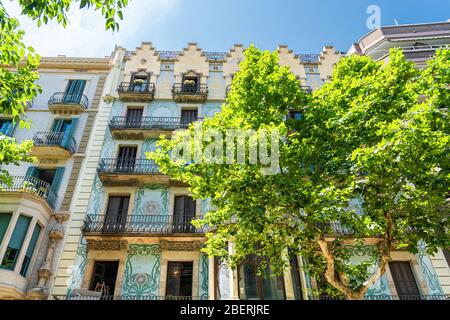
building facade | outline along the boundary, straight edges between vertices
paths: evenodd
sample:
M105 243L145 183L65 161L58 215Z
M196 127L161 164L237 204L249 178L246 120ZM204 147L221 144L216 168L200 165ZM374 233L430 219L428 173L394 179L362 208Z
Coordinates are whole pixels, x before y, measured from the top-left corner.
M70 215L70 207L75 185L86 150L86 144L89 139L99 100L103 89L104 79L110 68L110 58L70 58L61 56L50 58L42 58L37 82L44 90L27 106L26 117L33 122L30 129L22 129L14 125L9 117L0 116L1 132L19 141L28 140L34 141L31 153L36 159L37 163L23 163L19 166L12 165L3 166L13 177L13 185L0 188L0 299L44 299L48 297L48 288L52 285L57 257L61 249L67 220Z

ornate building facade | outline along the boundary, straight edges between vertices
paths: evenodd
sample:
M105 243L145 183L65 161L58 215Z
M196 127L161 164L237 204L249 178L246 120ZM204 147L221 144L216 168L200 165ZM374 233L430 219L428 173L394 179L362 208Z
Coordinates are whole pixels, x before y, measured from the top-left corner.
M314 289L320 288L322 279L314 279L303 271L304 260L297 256L290 256L290 266L281 277L262 278L256 275L257 259L251 256L235 271L224 263L200 252L205 240L204 230L193 226L190 222L208 211L208 201L192 200L187 186L162 174L155 163L147 159L145 153L154 150L161 134L170 137L173 131L220 112L233 78L244 58L242 45L235 45L227 52L207 52L191 42L181 51L159 51L150 43L144 42L132 52L118 46L109 58L97 59L46 58L40 68L43 91L26 113L34 120L32 130L13 129L6 118L2 117L2 130L20 140L32 138L34 142L33 153L40 161L36 164L7 168L17 178L17 188L0 190L0 256L2 263L0 270L0 298L65 299L314 299ZM368 299L396 299L400 297L418 299L440 299L450 294L449 269L444 250L434 257L428 257L423 249L416 255L401 251L394 252L388 270L366 295ZM431 26L435 34L430 36L421 26L398 29L390 27L373 30L352 47L348 54L371 54L377 59L386 59L382 53L390 46L410 46L416 39L403 40L411 33L418 35L421 44L410 50L420 52L416 62L422 63L426 60L422 53L448 43L448 23ZM334 65L344 55L331 46L325 46L319 54L296 54L286 46L278 46L280 64L289 66L305 92L311 92L330 79ZM374 243L369 240L364 245L355 246L350 240L347 247L355 262L369 258ZM436 34L442 35L442 43L436 43ZM395 36L395 29L404 34ZM230 242L228 251L234 251Z

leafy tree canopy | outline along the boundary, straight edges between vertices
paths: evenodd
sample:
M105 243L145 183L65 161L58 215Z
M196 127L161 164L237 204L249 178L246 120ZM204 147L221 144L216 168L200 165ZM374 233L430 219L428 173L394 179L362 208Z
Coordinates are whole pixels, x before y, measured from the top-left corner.
M400 50L392 50L388 63L374 61L369 57L355 55L343 58L336 66L331 81L307 97L300 89L298 81L288 68L279 66L277 53L262 52L252 46L245 51L245 59L234 77L231 91L221 112L169 140L163 138L159 143L161 149L148 154L160 165L160 170L175 179L189 183L192 194L196 199L211 199L211 209L198 224L212 226L204 251L211 255L228 256L225 243L232 241L234 249L229 260L234 268L249 254L255 254L262 258L260 273L268 262L274 272L280 274L288 263L288 252L300 254L308 261L306 268L311 276L324 276L331 289L351 299L360 299L385 271L392 250L402 249L417 253L421 242L429 254L435 253L438 248L450 245L448 230L449 154L449 121L448 116L449 94L450 50L439 50L424 71L417 70L412 62L407 62ZM279 166L276 174L262 174L264 164L252 164L247 156L245 164L221 164L209 161L212 156L195 156L196 146L205 151L213 145L224 144L223 148L216 148L214 159L226 159L226 139L210 133L212 128L224 136L228 129L278 130L283 138L279 145ZM350 245L363 245L374 244L365 262L351 262L352 251ZM175 160L172 156L179 151L181 141L190 141L190 148L184 151L193 154L194 161ZM292 108L304 114L301 120L284 120ZM199 143L198 139L188 140L200 132L208 137ZM250 148L254 142L247 139L245 147Z

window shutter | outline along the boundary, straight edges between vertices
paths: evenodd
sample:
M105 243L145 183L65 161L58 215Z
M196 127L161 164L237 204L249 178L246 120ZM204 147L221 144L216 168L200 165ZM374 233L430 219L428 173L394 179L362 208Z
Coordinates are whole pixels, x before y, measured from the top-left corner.
M25 258L22 265L20 273L22 276L26 276L27 271L33 255L41 229L41 227L37 224L36 224L27 250L25 256Z
M65 167L57 167L56 170L51 187L55 193L56 194L58 193L62 178L63 178Z
M189 216L190 217L195 216L196 206L195 200L188 196L186 196L185 199L185 216Z
M66 148L69 147L70 141L73 136L77 125L78 119L79 118L73 118L71 124L69 132L64 135L64 139L63 140L62 146Z
M0 246L2 242L5 235L11 219L12 215L11 213L0 213Z
M34 166L29 166L31 167L28 167L26 174L26 176L33 177L38 177L38 168Z
M61 129L64 121L64 119L57 119L59 120L55 120L55 121L52 128L52 132L60 132Z
M20 215L15 226L14 230L9 243L8 247L14 248L15 249L20 250L21 247L25 238L29 225L31 221L31 218L26 216Z

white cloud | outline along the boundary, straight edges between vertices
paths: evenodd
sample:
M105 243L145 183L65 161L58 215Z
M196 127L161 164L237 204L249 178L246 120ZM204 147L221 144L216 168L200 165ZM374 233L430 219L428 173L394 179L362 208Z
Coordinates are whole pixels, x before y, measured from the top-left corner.
M25 30L25 43L34 47L41 56L55 56L59 54L70 56L102 57L111 53L115 44L123 45L126 40L155 27L166 20L169 15L173 13L180 0L131 0L128 5L123 11L124 20L120 22L120 31L115 33L105 30L105 21L99 11L80 9L76 8L76 2L68 14L69 22L66 28L53 22L49 23L38 28L36 22L24 16L20 16L21 9L15 1L4 2L4 6L11 17L18 18L22 29ZM138 41L145 40L145 34L143 34Z

